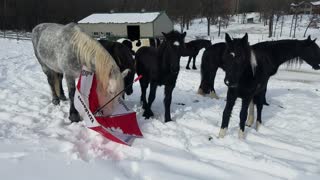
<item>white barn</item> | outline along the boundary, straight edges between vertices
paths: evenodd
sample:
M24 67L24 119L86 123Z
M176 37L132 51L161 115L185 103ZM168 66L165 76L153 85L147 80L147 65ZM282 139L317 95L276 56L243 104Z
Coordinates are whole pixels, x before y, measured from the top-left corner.
M144 38L157 37L161 37L163 32L168 32L173 30L173 23L170 19L165 12L146 12L144 13L113 13L93 14L83 19L78 22L79 25L86 33L95 38L127 38L133 40Z

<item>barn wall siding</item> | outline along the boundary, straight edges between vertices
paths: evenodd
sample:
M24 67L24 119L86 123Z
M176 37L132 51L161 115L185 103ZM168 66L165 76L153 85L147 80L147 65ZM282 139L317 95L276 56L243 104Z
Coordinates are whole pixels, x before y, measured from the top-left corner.
M79 24L79 25L83 30L85 32L89 35L92 36L94 32L110 32L112 36L122 37L127 38L127 26L130 25L139 25L140 27L140 36L143 37L152 37L153 35L153 27L152 23L136 24L105 24L102 23L98 24Z
M152 22L144 23L118 23L120 24L114 23L79 23L79 25L83 30L85 32L89 35L95 37L110 37L108 36L119 38L128 38L127 31L127 26L132 25L138 25L140 28L140 38L158 37L162 37L162 32L168 32L172 30L173 30L173 23L170 19L165 12L161 12L157 18ZM95 35L94 34L94 33L99 33Z

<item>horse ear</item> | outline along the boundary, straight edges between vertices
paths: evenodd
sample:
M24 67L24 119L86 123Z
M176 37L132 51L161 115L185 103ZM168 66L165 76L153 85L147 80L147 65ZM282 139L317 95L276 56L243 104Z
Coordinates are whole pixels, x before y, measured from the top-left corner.
M142 44L140 39L139 39L136 44L137 47L140 47L141 45Z
M167 34L163 32L162 33L165 38L167 37Z
M311 38L311 35L309 35L307 39L309 41L313 43L318 39L316 37L313 41Z
M231 43L232 41L232 40L228 33L226 33L225 36L225 40L227 43Z
M122 78L125 78L128 74L130 71L130 69L126 69L122 72L121 73Z
M311 41L311 36L309 35L307 39L309 41Z
M242 39L243 42L247 43L248 41L248 34L246 33Z

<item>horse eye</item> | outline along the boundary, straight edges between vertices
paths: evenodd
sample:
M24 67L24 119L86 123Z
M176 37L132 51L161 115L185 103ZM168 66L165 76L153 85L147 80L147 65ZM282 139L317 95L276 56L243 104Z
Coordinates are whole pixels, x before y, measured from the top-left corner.
M176 46L180 46L180 43L177 41L176 40L173 44Z
M233 52L231 52L230 55L234 58L235 57L235 53Z

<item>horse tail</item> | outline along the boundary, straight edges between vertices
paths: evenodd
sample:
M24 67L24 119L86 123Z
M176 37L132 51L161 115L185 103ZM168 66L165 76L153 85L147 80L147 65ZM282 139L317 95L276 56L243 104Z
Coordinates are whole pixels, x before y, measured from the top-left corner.
M213 66L210 63L211 58L210 55L210 49L206 49L203 54L201 61L201 71L200 69L201 75L201 83L198 91L206 94L210 93L212 84L211 75L210 67Z
M108 78L113 77L117 82L121 86L118 86L117 92L123 88L123 82L119 68L110 54L106 51L102 45L83 32L81 31L79 27L75 26L76 27L72 37L71 42L78 58L80 60L80 64L84 65L96 73L98 82L98 86L103 92L107 92L108 84L110 79Z

